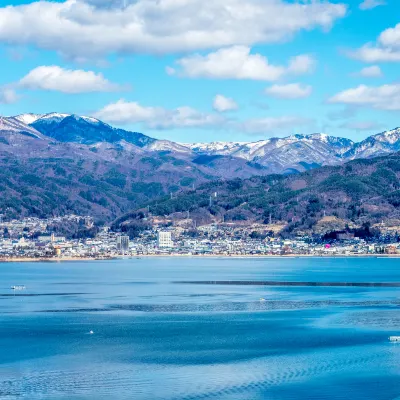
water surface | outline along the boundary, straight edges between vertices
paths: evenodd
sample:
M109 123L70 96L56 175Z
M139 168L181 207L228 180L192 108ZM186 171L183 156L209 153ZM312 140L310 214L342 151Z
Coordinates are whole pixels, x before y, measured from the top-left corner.
M389 343L388 335L400 335L400 290L395 284L400 282L400 265L397 259L320 258L248 259L210 258L147 258L92 262L38 263L9 263L0 265L0 399L133 399L137 400L258 399L291 400L305 399L400 400L400 345ZM13 292L11 285L26 285L26 290ZM266 282L280 282L279 286L262 284Z

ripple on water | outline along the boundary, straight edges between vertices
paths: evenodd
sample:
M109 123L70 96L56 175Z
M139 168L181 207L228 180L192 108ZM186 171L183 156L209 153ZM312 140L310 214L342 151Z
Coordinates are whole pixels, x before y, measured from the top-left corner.
M371 329L375 329L391 331L400 330L400 313L398 309L392 309L386 310L373 310L351 311L344 313L331 315L321 319L318 324L321 326L339 326L337 327L350 326L363 327Z
M33 399L54 398L61 394L65 396L71 395L84 397L96 393L97 398L111 398L118 392L118 398L125 398L163 400L167 399L188 400L222 398L256 398L256 393L264 393L273 388L283 388L288 385L320 379L328 375L346 376L350 373L355 373L362 377L364 371L380 371L391 354L379 347L369 346L368 352L362 350L350 352L339 347L334 353L328 350L284 356L262 357L246 361L219 364L183 366L146 365L133 363L127 364L101 364L94 362L91 368L76 368L72 370L59 369L36 371L19 366L27 374L22 378L8 377L3 375L0 379L0 392L10 397L18 397L23 393L26 398Z

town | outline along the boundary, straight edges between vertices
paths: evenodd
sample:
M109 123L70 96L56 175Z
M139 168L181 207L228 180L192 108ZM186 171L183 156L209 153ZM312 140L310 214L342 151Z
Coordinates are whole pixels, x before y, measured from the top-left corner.
M155 227L138 233L137 237L131 238L125 233L111 230L109 226L98 227L90 237L79 237L79 235L63 235L50 230L55 227L76 225L86 229L93 229L94 223L92 217L69 216L41 219L32 217L19 220L0 221L0 257L1 261L26 260L59 260L104 259L133 256L364 256L387 256L400 254L400 243L397 236L387 235L368 240L345 234L337 235L337 239L328 241L310 237L298 237L294 239L285 239L271 232L267 235L261 233L259 226L241 226L226 224L213 224L201 226L195 229L186 229L179 226Z

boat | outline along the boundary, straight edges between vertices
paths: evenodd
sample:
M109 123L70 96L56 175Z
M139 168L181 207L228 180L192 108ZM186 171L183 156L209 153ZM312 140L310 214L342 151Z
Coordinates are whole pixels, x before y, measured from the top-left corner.
M94 332L95 331L91 330L90 329L89 334L94 334Z
M389 339L391 342L400 342L400 336L390 336Z
M23 285L15 285L10 287L12 288L10 289L15 290L24 290L27 288Z
M264 298L260 298L260 302L264 302L267 300Z

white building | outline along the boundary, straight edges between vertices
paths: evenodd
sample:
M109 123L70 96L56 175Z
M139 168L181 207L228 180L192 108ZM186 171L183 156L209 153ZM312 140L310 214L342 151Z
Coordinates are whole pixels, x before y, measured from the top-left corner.
M158 234L158 247L163 248L171 248L175 245L174 244L172 240L171 232L165 232L159 231Z

